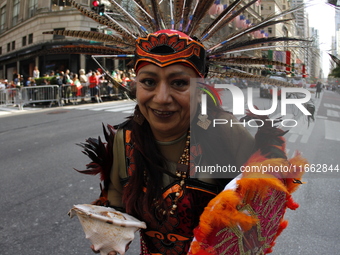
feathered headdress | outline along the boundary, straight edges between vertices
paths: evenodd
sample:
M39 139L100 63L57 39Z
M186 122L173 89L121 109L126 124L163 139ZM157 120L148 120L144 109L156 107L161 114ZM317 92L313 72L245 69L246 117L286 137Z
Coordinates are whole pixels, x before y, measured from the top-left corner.
M335 62L336 64L336 65L340 66L340 59L335 56L332 54L328 53L331 58L331 60Z
M248 20L244 20L244 25L233 33L226 31L248 10L252 9L258 4L258 0L236 0L228 6L224 5L222 9L213 15L208 11L219 5L216 0L138 0L124 1L108 0L111 4L111 10L100 15L95 12L89 10L74 0L66 0L86 16L113 31L112 35L97 32L87 31L63 30L42 32L46 34L55 34L105 42L106 46L105 52L112 52L104 56L114 58L135 57L135 68L138 68L138 63L146 60L160 66L165 66L177 62L183 62L193 67L200 76L214 77L222 75L226 76L245 77L245 72L239 68L249 67L253 70L274 70L267 66L281 66L284 70L288 65L284 63L257 58L231 57L230 54L281 47L299 47L299 43L302 39L286 37L270 37L266 36L263 29L280 23L287 23L293 18L292 13L305 6L302 5L271 16L261 20L257 23L252 23ZM88 47L84 47L84 54L90 54ZM248 77L258 78L252 74L247 73ZM77 46L77 52L81 50L81 46ZM93 49L94 55L98 52Z

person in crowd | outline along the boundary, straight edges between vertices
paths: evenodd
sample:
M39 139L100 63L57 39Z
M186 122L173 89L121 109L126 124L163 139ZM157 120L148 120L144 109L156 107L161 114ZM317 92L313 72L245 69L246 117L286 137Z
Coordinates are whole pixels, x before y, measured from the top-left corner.
M89 78L88 80L89 84L90 93L91 97L91 102L99 102L99 89L98 84L99 86L99 80L96 74L96 72L92 72L92 74Z
M322 90L322 86L323 86L321 82L319 80L316 85L316 91L315 98L320 98L320 94Z
M105 73L103 73L98 76L97 75L99 82L99 96L98 100L101 102L103 102L102 99L103 96L108 96L110 91L110 88L108 86L108 79L107 81Z
M41 85L48 85L49 84L48 80L44 78L41 82L40 86Z
M122 74L122 79L121 77L122 81L122 86L125 87L129 87L129 85L131 81L129 77L128 78L128 73L124 71Z
M30 77L28 77L24 85L26 87L30 87L31 86L32 78Z
M60 86L58 87L61 88L62 88L63 82L63 73L59 74L58 72L56 75L56 85ZM63 96L63 90L61 90L62 94L62 98Z
M121 71L119 69L115 69L112 74L115 81L118 81L116 82L120 83L122 82L121 75Z
M33 76L32 74L33 78L40 78L40 72L37 66L35 66L33 72Z
M25 83L23 75L19 75L19 79L17 85L17 86L21 87L24 86L24 82Z
M134 69L130 68L129 67L128 74L128 78L129 76L130 80L134 80L136 75L134 71Z
M12 81L10 81L7 86L7 89L9 89L9 98L10 102L14 104L15 106L17 102L18 89L17 91L18 88L16 82Z
M14 71L13 77L13 81L15 84L16 85L19 83L20 75L19 73L15 72Z
M90 76L91 76L93 71L91 70L90 69L86 75L88 79Z
M8 80L9 79L4 79L3 82L5 85L7 89L9 85Z
M82 86L78 78L78 76L77 74L73 74L72 82L71 86L72 96L73 104L77 104L77 97L81 95Z
M98 70L95 71L97 72L95 72L98 79L101 77L102 77L102 73Z
M35 86L35 79L31 78L33 77L28 77L25 83L24 87L30 87ZM34 93L33 89L28 89L27 94L28 99L31 100L33 99L33 95Z
M63 75L63 93L62 93L65 104L71 104L70 97L72 93L71 88L71 83L72 81L70 75L70 71L68 68Z
M85 102L85 98L86 92L88 85L87 87L88 78L85 73L85 70L84 69L80 69L79 72L79 80L81 84L81 88L80 92L81 102L83 103Z
M6 84L5 86L4 80L1 79L0 82L0 90L5 90L6 88Z

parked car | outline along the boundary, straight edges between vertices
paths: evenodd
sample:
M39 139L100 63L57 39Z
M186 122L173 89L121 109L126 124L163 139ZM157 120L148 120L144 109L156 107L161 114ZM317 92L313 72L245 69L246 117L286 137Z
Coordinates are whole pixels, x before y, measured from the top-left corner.
M296 77L292 77L290 80L290 82L296 86L296 87L300 87L305 88L307 87L307 83L305 79L305 78L299 76L295 76Z
M270 93L271 85L269 85L265 83L261 83L260 88L260 97L263 98L268 98L270 97Z

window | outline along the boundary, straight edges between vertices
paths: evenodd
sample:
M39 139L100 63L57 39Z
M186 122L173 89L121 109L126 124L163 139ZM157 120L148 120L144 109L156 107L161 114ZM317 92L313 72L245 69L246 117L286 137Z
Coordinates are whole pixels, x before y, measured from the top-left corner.
M34 33L28 35L28 44L32 44L33 42L33 34Z
M20 0L14 0L13 5L13 13L12 22L12 26L14 26L18 24L19 15L20 11Z
M38 5L38 0L29 0L28 13L28 17L30 18L34 16L36 12Z
M9 42L7 45L7 52L10 52L10 46L11 46Z
M71 6L71 5L70 1L64 0L52 0L52 5L56 6L60 6L64 7Z
M64 10L62 9L66 8L70 8L71 6L71 5L70 1L64 0L52 0L52 11Z
M11 46L12 44L12 50L15 50L15 41L12 41Z
M271 27L268 28L268 33L271 34L273 32Z
M1 17L0 18L0 33L4 31L5 31L6 14L6 4L5 6L1 8L0 13Z
M65 36L61 35L53 35L53 38L54 40L65 39ZM55 28L54 31L65 30L65 28Z
M2 55L2 47L0 47L0 55Z
M27 37L25 36L23 37L22 38L22 46L26 46L27 42Z

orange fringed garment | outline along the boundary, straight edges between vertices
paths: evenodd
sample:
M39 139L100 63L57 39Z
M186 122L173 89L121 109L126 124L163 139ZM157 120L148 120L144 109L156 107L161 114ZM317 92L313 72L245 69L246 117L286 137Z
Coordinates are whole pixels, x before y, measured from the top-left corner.
M287 221L284 220L284 215L287 208L294 210L299 206L293 201L291 194L300 186L299 182L304 172L303 166L308 162L298 153L290 160L279 158L268 159L258 151L252 156L244 166L248 166L248 169L260 169L264 166L284 166L285 171L271 173L260 171L244 172L241 177L236 183L236 187L231 189L227 188L212 200L211 200L201 216L199 225L194 231L195 238L190 247L189 255L213 255L226 254L230 255L251 254L266 254L271 252L276 239L287 225Z

